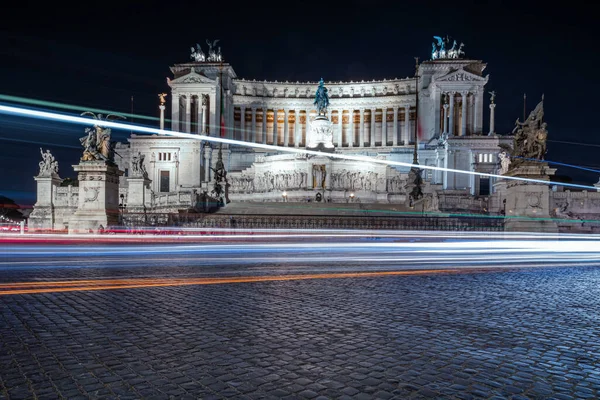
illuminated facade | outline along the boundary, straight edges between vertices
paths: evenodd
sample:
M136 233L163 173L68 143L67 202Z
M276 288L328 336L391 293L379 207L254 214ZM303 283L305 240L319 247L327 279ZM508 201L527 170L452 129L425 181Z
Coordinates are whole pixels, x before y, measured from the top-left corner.
M286 147L303 148L307 146L307 135L316 116L313 101L318 82L286 82L250 80L238 77L231 65L218 58L202 57L201 49L192 49L191 61L171 66L173 77L168 79L172 130L200 135L220 136L222 118L225 137L252 143L271 144ZM420 128L418 138L418 158L419 164L492 173L498 172L499 143L510 143L511 139L483 129L483 105L487 76L482 75L486 65L482 61L459 57L455 51L452 57L436 57L419 65L418 91ZM285 190L287 201L305 201L320 192L324 201L343 202L351 192L364 202L383 203L403 203L407 201L408 168L373 165L348 161L333 161L326 157L309 157L285 153L277 154L256 148L229 146L222 151L229 180L229 200L234 201L280 201ZM417 80L413 77L377 81L325 82L330 98L327 116L333 129L332 140L335 153L366 156L409 163L413 160L415 129ZM128 154L143 153L146 157L153 203L160 204L162 199L194 188L198 192L211 190L212 170L216 161L216 152L201 141L150 136L132 136L127 144L120 145L117 151L126 156L118 161L122 170L128 168ZM493 180L472 175L424 170L426 192L430 197L489 196L493 190ZM122 190L126 192L127 180L123 179ZM439 202L432 199L429 203L431 208Z

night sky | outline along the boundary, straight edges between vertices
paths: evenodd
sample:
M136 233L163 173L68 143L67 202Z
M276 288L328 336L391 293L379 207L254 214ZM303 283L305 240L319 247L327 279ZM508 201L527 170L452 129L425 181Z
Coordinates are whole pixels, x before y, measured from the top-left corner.
M189 48L199 42L206 52L205 39L219 39L225 61L231 64L239 78L300 81L367 80L413 76L414 58L429 59L433 36L450 36L465 43L466 57L485 61L490 79L486 89L497 91L496 131L510 134L516 119L523 116L523 94L527 93L527 114L545 93L545 119L548 124L549 138L547 160L599 169L600 133L596 103L599 91L598 62L598 20L584 3L569 2L557 9L552 3L504 2L408 2L369 1L273 2L243 2L245 8L235 8L231 2L194 2L194 6L178 2L140 2L134 7L126 3L90 2L66 9L54 1L35 6L29 2L15 2L5 5L3 23L0 29L0 94L130 113L133 95L134 113L157 117L157 93L169 91L165 77L172 77L168 66L189 61ZM35 180L40 159L39 148L50 149L59 162L61 178L76 177L70 165L77 164L82 151L77 138L84 135L84 127L0 115L0 193L26 206L35 203ZM560 167L557 174L570 176L574 182L592 184L598 181L599 173ZM486 94L484 132L489 129L488 95ZM115 140L124 141L130 132L112 131Z

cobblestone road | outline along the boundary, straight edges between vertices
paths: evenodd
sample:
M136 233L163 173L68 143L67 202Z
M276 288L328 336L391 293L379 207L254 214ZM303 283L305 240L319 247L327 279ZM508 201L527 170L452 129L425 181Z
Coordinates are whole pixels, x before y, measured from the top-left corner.
M582 267L538 269L446 275L330 279L167 287L0 296L0 398L21 399L27 398L214 399L226 398L389 399L436 398L591 399L600 397L600 268ZM3 271L3 282L17 280Z

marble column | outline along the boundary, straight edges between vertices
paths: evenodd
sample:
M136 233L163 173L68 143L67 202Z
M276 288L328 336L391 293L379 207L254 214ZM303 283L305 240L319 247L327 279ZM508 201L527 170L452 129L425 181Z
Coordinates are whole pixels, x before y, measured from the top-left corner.
M467 124L467 92L461 92L462 100L462 105L461 126L461 136L466 136Z
M293 137L294 147L299 147L299 142L300 138L298 130L299 126L299 122L300 118L298 109L294 109L294 115L295 119L294 126Z
M201 128L201 132L202 134L206 134L206 121L208 116L207 115L206 110L207 108L204 99L202 99L202 113Z
M387 146L388 141L387 136L387 109L386 107L382 107L382 146Z
M376 120L376 109L372 107L371 112L371 117L370 136L370 147L374 147L375 145L375 140Z
M289 109L285 107L284 112L284 133L283 146L288 147L289 145L289 120L288 122L289 116Z
M479 126L480 124L478 116L479 116L480 102L480 97L478 92L474 92L474 98L473 119L473 133L474 135L478 135L482 134L482 133Z
M239 136L241 141L247 141L247 137L245 127L245 121L246 107L242 106L240 108L241 112L240 127L240 132Z
M256 135L256 108L254 107L252 107L251 112L252 112L251 121L251 141L252 143L256 143L257 138Z
M489 135L494 135L495 133L495 109L496 105L493 103L492 102L489 106L490 110L490 128Z
M394 116L393 117L393 135L392 139L393 143L393 147L398 145L398 107L393 107Z
M454 133L454 124L455 126L454 119L455 113L454 109L455 97L455 92L450 92L449 97L449 126L448 135L453 137Z
M308 140L309 131L310 121L310 110L308 109L306 109L305 126L305 137L304 144L306 147L306 143Z
M204 166L204 182L209 182L210 180L210 161L212 150L210 146L205 146L204 149L204 161L205 159Z
M349 130L348 147L354 147L354 109L351 108L349 111Z
M203 111L202 100L202 95L198 95L196 98L196 109L197 115L196 122L197 120L196 126L197 132L193 132L196 133L201 134L202 132L202 122L201 124L203 114L202 111Z
M268 108L264 107L262 109L263 114L262 125L262 143L265 144L267 143L267 109Z
M364 118L364 109L361 108L359 111L360 115L359 130L359 147L364 147L364 135L365 137L364 131L365 131L364 127L365 123Z
M444 104L443 107L444 111L443 113L444 117L443 126L443 133L446 134L448 133L448 110L449 106L448 104Z
M273 131L272 144L274 145L278 145L278 120L277 122L278 116L278 109L276 106L273 110Z
M164 130L164 115L165 107L162 103L160 106L159 104L160 116L160 120L159 118L160 124L159 126L161 130Z
M171 120L171 130L176 131L176 132L180 130L179 123L179 116L180 94L174 94L171 99L172 103Z
M411 132L410 125L410 106L406 105L408 106L405 106L405 123L403 135L404 145L409 145L410 141L411 141L410 137L410 130Z
M186 117L185 124L185 132L187 133L191 133L191 94L187 93L189 94L186 94L186 104L185 119Z
M342 109L338 109L338 127L337 138L338 136L337 145L338 147L342 147L343 133L343 111Z

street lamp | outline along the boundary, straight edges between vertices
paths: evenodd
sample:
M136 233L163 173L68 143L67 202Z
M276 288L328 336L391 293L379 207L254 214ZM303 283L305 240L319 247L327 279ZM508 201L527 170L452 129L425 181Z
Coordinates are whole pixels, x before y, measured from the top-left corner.
M352 202L353 202L355 195L352 191L349 196L350 196L351 203Z
M287 202L287 193L285 190L282 194L283 200L285 202Z
M120 213L119 212L120 220L120 225L124 224L123 223L123 214L125 209L127 205L124 202L124 194L120 194L120 198L121 200L118 207L119 207Z

